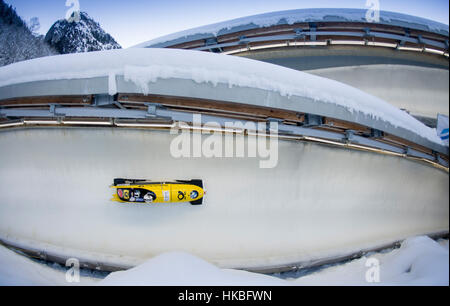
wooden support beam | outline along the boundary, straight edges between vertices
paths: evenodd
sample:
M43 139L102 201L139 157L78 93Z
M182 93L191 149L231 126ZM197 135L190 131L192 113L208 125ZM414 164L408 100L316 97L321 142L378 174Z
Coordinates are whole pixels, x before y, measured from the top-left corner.
M272 118L281 119L300 123L304 121L304 117L303 114L293 111L250 105L245 104L201 99L174 97L151 95L119 94L118 101L124 105L128 103L157 103L166 106L177 107L181 107L214 112L227 113L231 115L243 115L260 117L261 119Z
M52 104L65 105L91 105L93 97L90 95L85 96L54 96L32 97L28 97L8 99L0 101L0 106L6 107L19 106L40 106Z
M371 129L367 127L354 123L336 119L325 117L324 120L324 125L327 126L344 130L353 130L353 131L365 134L370 134Z

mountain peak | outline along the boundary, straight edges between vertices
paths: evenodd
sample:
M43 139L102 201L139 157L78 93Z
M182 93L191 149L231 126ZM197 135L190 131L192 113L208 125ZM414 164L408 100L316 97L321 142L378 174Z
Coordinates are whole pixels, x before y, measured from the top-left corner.
M55 49L62 54L88 52L115 49L121 49L121 46L115 41L113 37L104 31L99 24L94 20L85 12L80 12L80 20L77 22L69 22L65 19L62 19L55 22L46 35L45 41L55 48Z

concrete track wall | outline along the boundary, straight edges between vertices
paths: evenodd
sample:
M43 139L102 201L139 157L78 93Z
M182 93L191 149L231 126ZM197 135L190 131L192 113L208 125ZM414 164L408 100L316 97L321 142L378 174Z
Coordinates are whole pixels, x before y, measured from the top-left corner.
M378 97L400 108L408 110L411 114L423 116L432 118L436 118L438 113L442 114L449 115L449 71L447 70L434 68L402 65L366 65L362 66L353 66L319 69L304 71L315 75L336 80L362 90L370 94Z
M327 46L325 47L317 47L279 48L244 52L237 54L240 56L271 63L332 79L347 84L383 99L395 106L406 109L414 115L432 118L436 118L437 113L449 115L449 69L448 58L441 55L419 52L401 51L389 48L360 46Z

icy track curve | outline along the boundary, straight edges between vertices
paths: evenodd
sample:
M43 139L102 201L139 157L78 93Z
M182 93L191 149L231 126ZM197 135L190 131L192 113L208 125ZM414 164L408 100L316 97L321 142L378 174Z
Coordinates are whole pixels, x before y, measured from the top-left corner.
M259 169L259 160L254 158L209 159L205 158L177 159L170 156L170 143L174 136L165 131L158 131L106 128L102 129L74 128L61 129L44 128L8 130L0 133L0 191L2 195L0 203L0 238L71 257L80 257L122 266L133 266L161 253L171 251L186 251L222 267L233 268L270 267L297 262L340 255L419 234L449 230L449 178L447 173L424 164L396 157L301 142L279 141L279 165L273 169ZM110 202L112 192L109 187L114 177L145 178L159 180L198 178L204 179L208 193L204 206L195 207L186 204L152 205L126 205Z

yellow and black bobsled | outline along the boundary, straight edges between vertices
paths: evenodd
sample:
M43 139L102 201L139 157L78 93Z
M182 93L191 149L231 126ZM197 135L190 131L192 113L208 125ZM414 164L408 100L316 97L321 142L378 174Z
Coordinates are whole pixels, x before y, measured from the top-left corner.
M123 203L170 203L189 202L193 205L202 205L205 193L202 180L196 180L184 181L178 180L174 182L153 182L148 180L130 179L123 179L119 178L114 180L114 184L110 187L116 190L111 200Z

